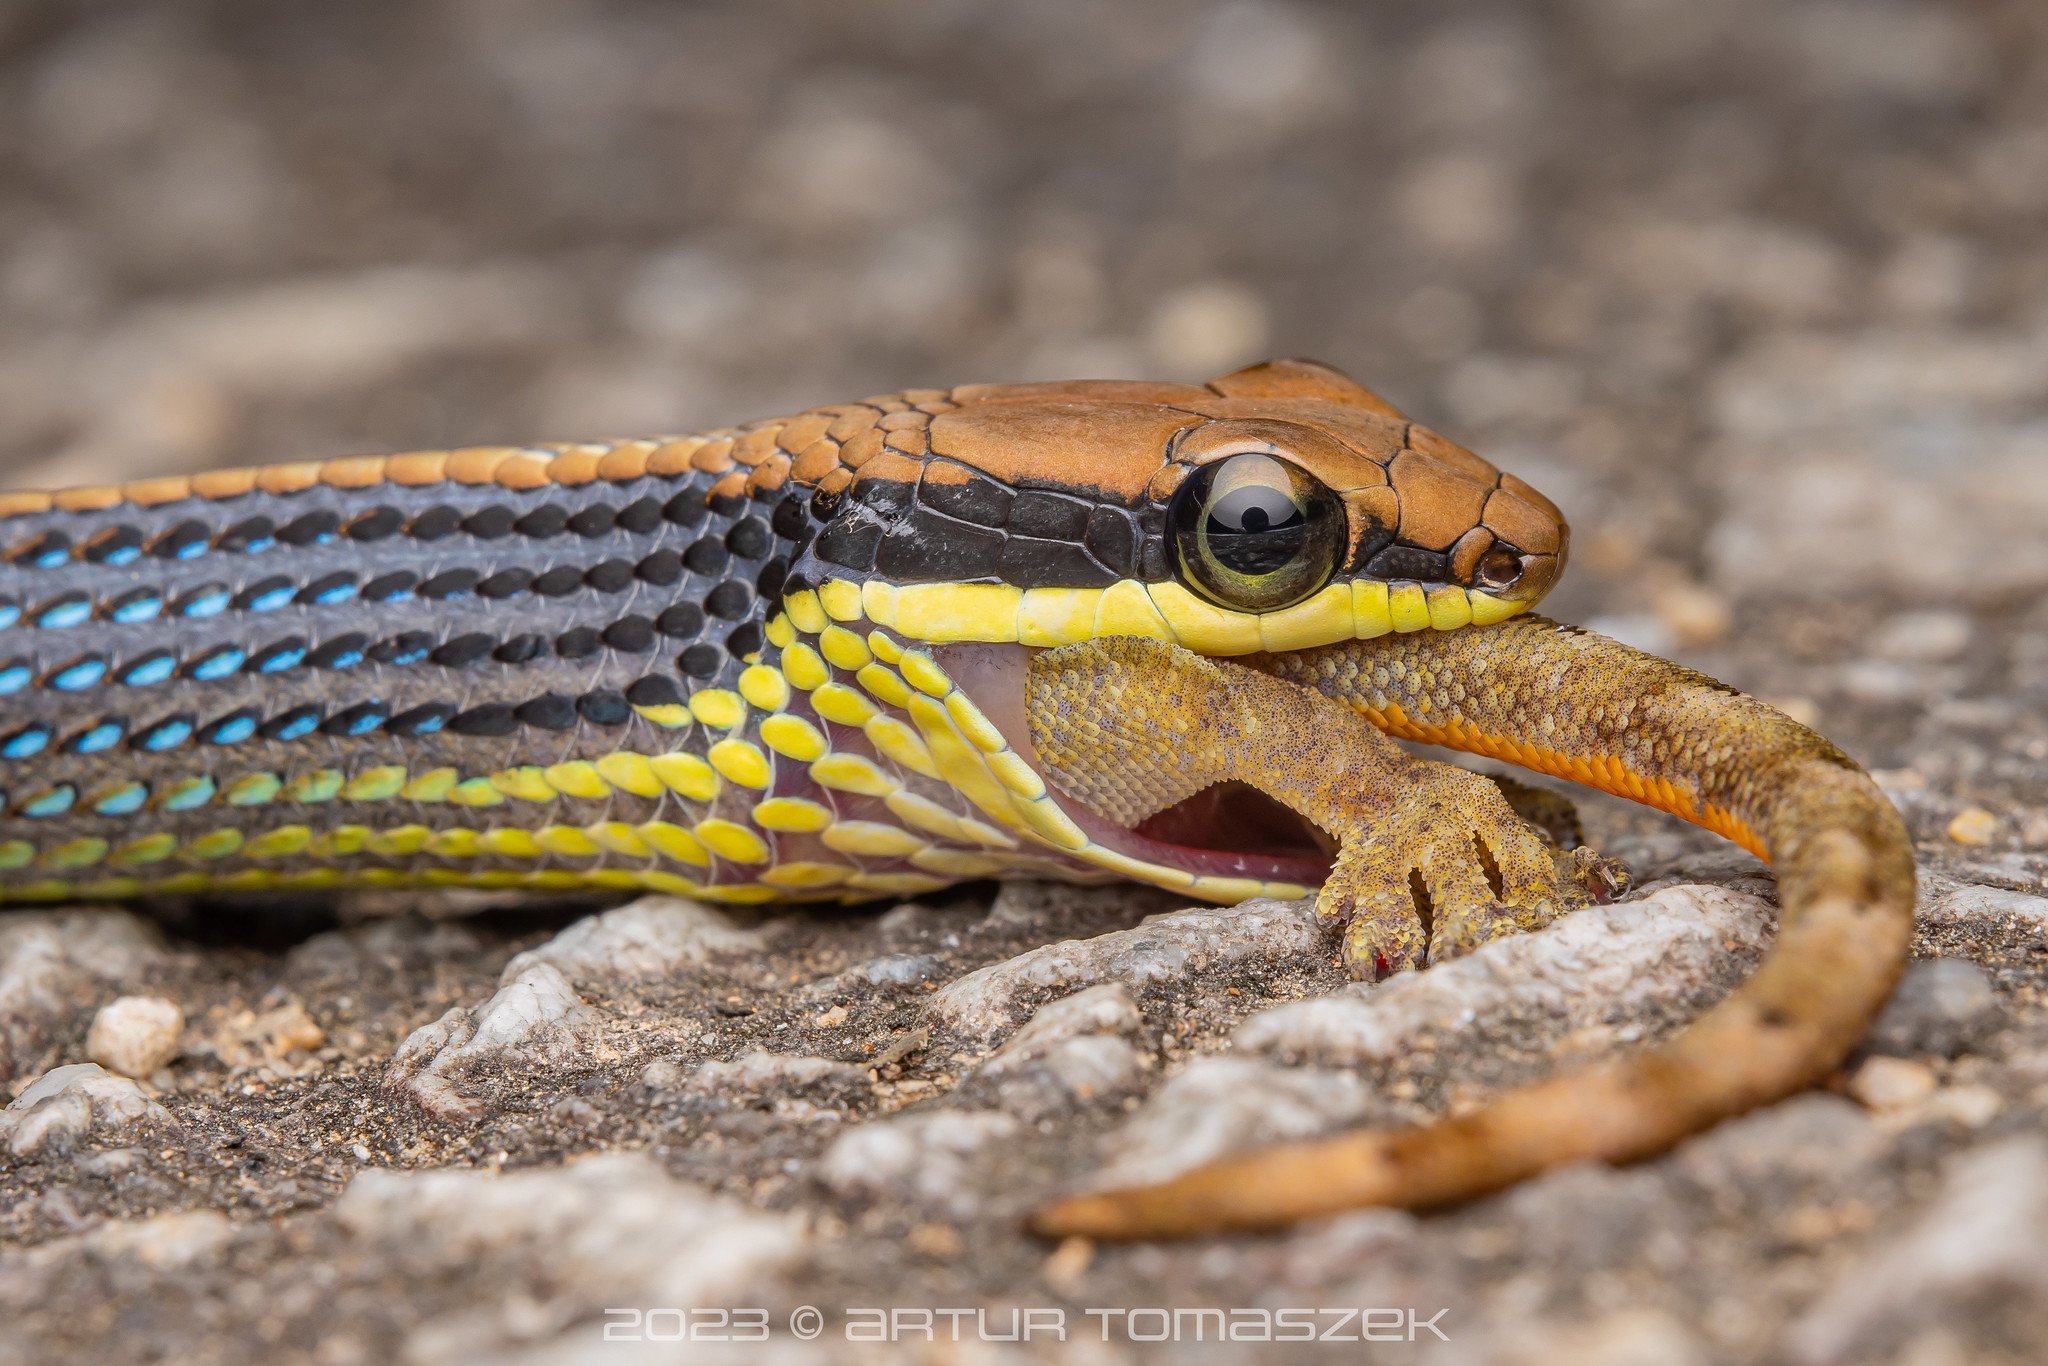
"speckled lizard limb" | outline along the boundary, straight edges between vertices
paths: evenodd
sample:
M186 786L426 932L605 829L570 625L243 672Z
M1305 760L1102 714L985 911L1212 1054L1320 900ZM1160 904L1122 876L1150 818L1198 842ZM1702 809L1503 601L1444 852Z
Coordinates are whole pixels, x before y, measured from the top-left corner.
M1278 360L1195 385L1084 381L908 391L689 437L441 451L276 465L0 498L0 901L400 886L656 890L738 902L907 895L978 876L1131 877L1216 902L1304 894L1332 871L1324 839L1240 778L1147 813L1057 793L1032 745L1026 695L1033 654L1114 638L1145 638L1210 658L1249 657L1273 674L1345 695L1340 676L1288 675L1347 649L1379 650L1476 701L1492 686L1534 678L1528 660L1484 658L1482 645L1554 584L1568 550L1565 522L1542 495L1325 366ZM1407 770L1475 842L1437 845L1427 864L1437 954L1543 919L1582 896L1597 860L1560 860L1489 786ZM1388 971L1420 956L1400 900L1378 884L1359 897L1346 943L1357 970ZM1325 812L1356 844L1325 905L1428 833L1397 805L1366 828ZM1529 741L1634 696L1626 670L1594 713L1554 686L1481 738ZM1815 857L1893 834L1847 798L1809 840ZM1787 863L1788 911L1832 902L1842 882ZM1522 1146L1499 1128L1468 1145L1467 1174ZM1732 736L1720 772L1760 772L1757 733ZM1795 828L1781 813L1742 808L1774 853ZM1397 686L1385 699L1428 721ZM1534 1129L1527 1151L1563 1151Z

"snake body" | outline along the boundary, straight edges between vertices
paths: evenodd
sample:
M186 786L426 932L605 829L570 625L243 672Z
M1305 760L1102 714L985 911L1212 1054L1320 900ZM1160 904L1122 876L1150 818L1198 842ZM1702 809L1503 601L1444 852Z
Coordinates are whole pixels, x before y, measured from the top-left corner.
M491 447L268 466L0 499L0 901L396 886L654 890L736 902L905 895L981 876L1131 877L1218 902L1304 894L1329 866L1314 847L1267 850L1224 810L1171 829L1123 825L1051 784L1026 727L1028 661L1040 651L1126 637L1146 638L1333 695L1387 729L1590 781L1708 824L1784 862L1788 946L1806 983L1838 902L1891 928L1849 953L1811 1022L1700 1037L1763 1050L1715 1085L1698 1058L1656 1074L1699 1087L1696 1105L1651 1125L1627 1101L1647 1071L1601 1083L1617 1128L1600 1142L1568 1142L1520 1102L1436 1128L1342 1188L1375 1200L1444 1200L1577 1153L1627 1156L1804 1081L1838 1056L1899 965L1898 906L1911 907L1911 867L1895 817L1846 759L1715 685L1672 677L1617 648L1511 621L1555 582L1568 548L1564 520L1543 496L1326 367L1282 360L1195 385L1100 382L913 390L694 436L533 447ZM1178 1221L1152 1206L1079 1206L1046 1224L1125 1236L1286 1218L1281 1200ZM1431 1160L1432 1134L1463 1144Z
M1071 819L972 693L956 687L941 659L961 642L1047 647L1114 633L1152 635L1218 654L1504 618L1555 578L1563 527L1542 497L1425 430L1364 405L1176 385L1096 382L911 391L685 438L354 457L0 499L0 899L423 884L660 890L729 901L909 895L968 877L1132 875L1218 901L1304 892L1299 866L1215 859L1170 867L1103 844ZM1164 543L1170 480L1219 448L1271 448L1275 436L1300 442L1359 509L1345 574L1308 600L1268 614L1220 611L1175 580ZM1511 535L1530 564L1515 594L1491 595L1457 580ZM1276 428L1281 411L1325 425Z

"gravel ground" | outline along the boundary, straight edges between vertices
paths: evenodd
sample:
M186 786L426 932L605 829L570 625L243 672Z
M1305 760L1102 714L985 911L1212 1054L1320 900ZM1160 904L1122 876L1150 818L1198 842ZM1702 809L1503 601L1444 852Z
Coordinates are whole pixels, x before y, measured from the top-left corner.
M1711 838L1599 799L1584 807L1596 841L1637 868L1638 898L1380 989L1348 987L1299 905L1193 910L1149 890L979 886L870 912L725 914L670 900L619 907L437 901L15 913L1 918L0 1307L0 1359L672 1361L677 1328L738 1336L730 1360L901 1359L845 1339L863 1305L983 1312L898 1321L930 1361L1120 1360L1178 1351L1304 1360L1310 1346L1218 1344L1215 1318L1162 1319L1159 1307L1324 1308L1395 1310L1316 1326L1407 1337L1337 1350L1395 1363L2034 1362L2048 1326L2048 131L2048 11L2022 0L1573 0L1569 3L627 4L397 0L337 5L20 3L0 9L0 478L18 485L370 450L688 429L906 385L1086 374L1200 378L1273 353L1326 357L1558 498L1579 536L1554 612L1699 666L1815 722L1876 771L1915 829L1926 880L1916 964L1888 1015L1831 1083L1628 1170L1570 1169L1441 1216L1364 1212L1272 1238L1128 1249L1041 1246L1017 1232L1020 1210L1097 1174L1154 1175L1260 1139L1422 1116L1666 1032L1739 981L1773 928L1768 875ZM821 1339L787 1331L799 1305L825 1310Z

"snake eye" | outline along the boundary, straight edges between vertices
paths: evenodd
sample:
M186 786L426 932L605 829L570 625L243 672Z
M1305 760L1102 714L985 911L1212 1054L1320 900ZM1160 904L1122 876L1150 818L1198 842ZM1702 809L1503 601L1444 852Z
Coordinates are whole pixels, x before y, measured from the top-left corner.
M1474 574L1476 585L1490 590L1501 591L1511 588L1520 581L1524 571L1523 558L1511 551L1497 548L1491 550L1480 559Z
M1200 467L1177 489L1167 514L1180 575L1193 588L1219 605L1242 611L1270 611L1301 601L1329 582L1346 547L1346 516L1339 497L1295 464L1263 454L1246 452Z

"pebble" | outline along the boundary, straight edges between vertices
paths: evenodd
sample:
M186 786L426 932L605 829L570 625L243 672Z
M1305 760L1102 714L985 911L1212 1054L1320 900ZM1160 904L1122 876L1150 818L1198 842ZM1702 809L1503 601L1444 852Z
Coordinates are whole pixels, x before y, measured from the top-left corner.
M1906 1109L1926 1099L1936 1088L1937 1078L1931 1069L1919 1063L1893 1057L1878 1056L1867 1059L1852 1075L1848 1084L1849 1094L1868 1108L1877 1111L1897 1111Z
M2040 1235L2048 1223L2048 1140L2029 1133L1956 1155L1945 1166L1940 1190L1905 1229L1849 1263L1793 1327L1788 1338L1796 1360L1811 1366L1871 1360L1884 1343L1916 1324L1951 1322L1995 1293L2048 1296L2048 1243Z
M1136 928L1043 946L960 977L935 992L927 1007L934 1022L965 1037L986 1042L1009 1034L1047 997L1106 982L1120 982L1133 991L1237 971L1289 968L1327 951L1327 940L1308 903L1255 900L1227 910L1199 908L1150 917Z
M152 1132L176 1127L171 1115L130 1078L111 1074L93 1062L56 1067L29 1084L0 1114L0 1143L17 1156L30 1156L46 1151L62 1153L90 1137L103 1147L130 1142Z
M481 1064L533 1071L558 1069L583 1059L597 1040L602 1022L597 1012L583 1002L559 969L547 961L533 961L481 1006L473 1009L453 1007L436 1022L420 1027L399 1046L387 1073L385 1086L408 1096L429 1113L444 1120L473 1120L488 1108L484 1099L464 1095L456 1086L457 1078Z
M1878 1052L1900 1055L1927 1054L1953 1058L1994 1029L2002 1014L1999 998L1983 968L1966 959L1946 957L1912 962L1865 1039L1865 1046Z
M159 997L123 996L102 1007L93 1020L86 1041L87 1056L110 1071L130 1077L146 1078L167 1064L177 1052L185 1018L177 1004Z
M1949 839L1958 844L1974 847L1988 845L1998 837L2001 823L1995 814L1981 807L1970 806L1955 815L1946 825L1946 833Z

